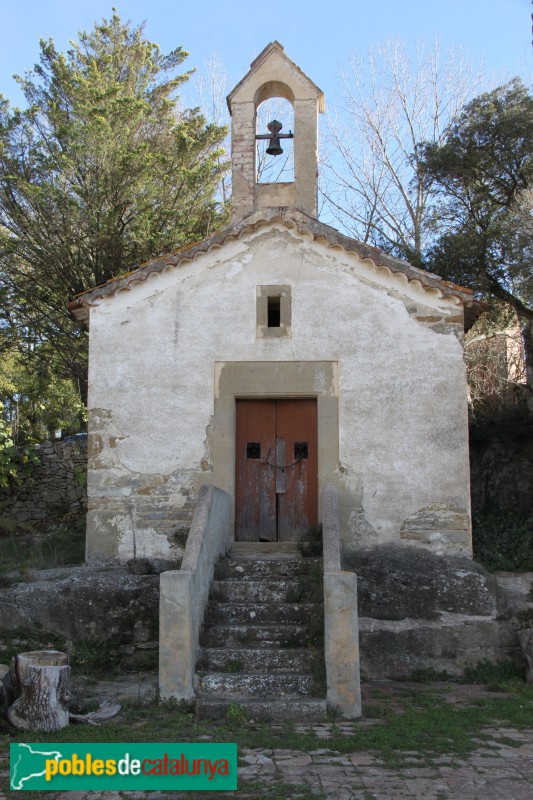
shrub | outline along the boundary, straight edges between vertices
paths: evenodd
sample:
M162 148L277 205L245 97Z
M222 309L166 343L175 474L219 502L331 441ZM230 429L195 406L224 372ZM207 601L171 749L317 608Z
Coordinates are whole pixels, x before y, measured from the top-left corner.
M485 684L492 688L499 688L507 682L517 680L524 681L524 671L511 661L488 662L488 659L480 662L475 666L466 667L464 671L464 681L470 683L481 684Z
M528 571L533 571L533 518L517 511L492 506L474 515L473 524L473 540L474 558L489 570Z

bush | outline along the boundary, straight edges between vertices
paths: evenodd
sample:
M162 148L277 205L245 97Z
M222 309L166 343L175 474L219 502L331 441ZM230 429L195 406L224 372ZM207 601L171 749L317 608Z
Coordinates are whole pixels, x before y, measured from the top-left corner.
M304 557L318 557L322 556L323 548L323 529L321 522L318 526L310 526L302 539L298 543L298 548Z
M513 442L522 442L533 439L533 415L529 410L527 404L522 402L516 405L505 406L489 414L482 414L470 419L469 430L470 444L474 446L489 444L494 441Z
M524 671L511 661L488 662L488 659L480 662L475 666L466 667L464 671L464 681L468 683L485 684L492 688L499 688L506 683L510 681L520 680L523 681L525 676Z
M526 571L533 571L533 518L517 511L496 507L486 509L474 515L473 522L473 542L474 558L489 570Z
M22 482L23 478L31 474L31 469L33 465L37 463L38 459L35 452L32 448L26 447L17 449L14 444L9 426L3 416L4 404L0 401L0 488L5 488Z

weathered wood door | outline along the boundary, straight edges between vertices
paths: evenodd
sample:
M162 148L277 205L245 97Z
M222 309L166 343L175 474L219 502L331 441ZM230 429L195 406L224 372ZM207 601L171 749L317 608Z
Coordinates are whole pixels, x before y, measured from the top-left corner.
M311 525L316 525L318 516L317 487L317 409L315 400L238 400L236 410L236 539L242 541L288 541L301 539Z

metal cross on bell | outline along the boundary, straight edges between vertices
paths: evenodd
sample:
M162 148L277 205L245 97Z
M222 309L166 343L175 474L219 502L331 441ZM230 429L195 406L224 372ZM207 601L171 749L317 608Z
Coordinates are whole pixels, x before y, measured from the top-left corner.
M283 153L280 143L280 138L294 138L292 132L285 134L281 134L280 132L283 126L278 120L274 120L267 124L267 127L271 134L256 135L256 139L270 139L269 144L266 150L266 154L277 156Z

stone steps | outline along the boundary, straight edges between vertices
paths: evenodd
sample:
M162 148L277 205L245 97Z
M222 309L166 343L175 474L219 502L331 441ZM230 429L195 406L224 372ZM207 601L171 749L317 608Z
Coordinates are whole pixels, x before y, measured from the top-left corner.
M199 675L197 689L203 698L230 699L238 698L243 699L291 699L305 697L313 697L316 692L315 682L312 673L243 673L237 674L210 672L203 675Z
M208 647L220 647L256 644L265 647L285 648L309 646L309 633L306 625L281 625L275 624L265 625L232 625L221 624L210 626L203 631L200 640L201 645Z
M201 653L196 676L197 712L202 717L211 718L223 716L237 704L246 714L256 718L267 717L273 719L324 719L326 712L325 689L316 678L323 663L323 649L318 648L308 624L323 615L321 580L321 559L301 557L294 544L288 543L279 549L270 543L243 543L235 546L230 556L218 562L201 637Z
M305 625L310 616L317 608L317 604L310 603L294 604L273 602L252 603L246 604L239 603L219 602L209 603L206 612L206 616L208 624L245 625L285 625L296 624Z
M247 603L254 603L273 602L277 603L292 602L298 602L304 599L301 595L301 575L291 578L281 578L277 580L262 579L254 582L241 579L214 580L212 585L211 592L211 597L221 602Z
M275 643L270 647L266 647L262 641L258 647L231 647L227 645L223 647L204 647L202 654L203 659L199 666L202 671L210 670L216 672L272 673L305 672L309 669L309 664L313 659L318 657L319 651L311 648L279 648Z
M313 567L318 571L321 567L321 559L312 558L304 559L288 558L277 561L272 559L259 559L255 561L248 559L231 557L219 561L215 569L215 580L235 579L241 581L255 581L264 579L291 578L302 576L307 576Z

